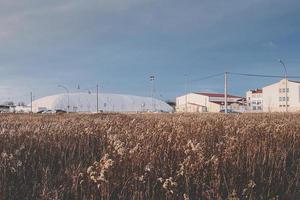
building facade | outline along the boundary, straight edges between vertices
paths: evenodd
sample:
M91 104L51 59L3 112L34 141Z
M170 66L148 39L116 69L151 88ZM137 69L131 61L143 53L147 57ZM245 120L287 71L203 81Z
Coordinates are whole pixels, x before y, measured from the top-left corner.
M10 111L10 106L6 105L0 105L0 113L6 113Z
M220 112L224 111L225 107L224 105L225 99L224 94L214 93L189 93L187 94L176 98L176 112ZM245 99L242 97L230 95L228 95L227 98L228 105L228 109L229 111L238 112L244 112L245 110Z
M261 89L257 89L255 90L251 90L247 91L246 95L247 105L247 111L252 112L262 112L263 110L263 90Z
M300 111L300 82L283 79L282 80L278 82L263 88L263 111L266 112L282 112L287 111L291 112Z

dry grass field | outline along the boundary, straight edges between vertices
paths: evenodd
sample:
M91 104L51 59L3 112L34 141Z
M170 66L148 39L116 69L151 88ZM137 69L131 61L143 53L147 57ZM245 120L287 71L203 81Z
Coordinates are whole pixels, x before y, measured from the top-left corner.
M167 114L144 114L54 115L19 115L5 114L0 116L0 199L72 199L84 199L88 200L99 199L175 199L183 200L202 199L264 199L300 199L300 114L254 114L230 115L226 116L222 114L191 115Z

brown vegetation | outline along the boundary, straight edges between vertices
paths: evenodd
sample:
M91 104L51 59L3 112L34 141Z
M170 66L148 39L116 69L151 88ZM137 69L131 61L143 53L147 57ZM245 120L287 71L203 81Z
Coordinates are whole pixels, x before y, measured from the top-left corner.
M147 114L126 115L118 114L100 115L0 115L0 199L135 199L248 199L299 199L300 192L300 114L249 114L237 115L209 114L205 115Z

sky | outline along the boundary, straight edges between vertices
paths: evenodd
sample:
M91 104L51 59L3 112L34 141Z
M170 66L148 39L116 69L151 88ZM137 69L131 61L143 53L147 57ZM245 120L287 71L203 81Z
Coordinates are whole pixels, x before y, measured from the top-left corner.
M276 75L284 75L283 67L277 60L282 59L286 64L288 75L300 76L300 0L187 0L42 0L0 0L0 102L11 100L28 102L32 91L35 98L65 92L57 85L64 85L72 92L79 92L95 91L96 84L100 85L100 92L129 94L147 96L151 95L150 75L155 75L155 97L166 100L172 100L188 91L197 92L223 92L224 79L222 75L205 80L201 78L227 71L231 72ZM247 90L261 87L276 82L278 78L241 77L229 74L229 93L243 96Z

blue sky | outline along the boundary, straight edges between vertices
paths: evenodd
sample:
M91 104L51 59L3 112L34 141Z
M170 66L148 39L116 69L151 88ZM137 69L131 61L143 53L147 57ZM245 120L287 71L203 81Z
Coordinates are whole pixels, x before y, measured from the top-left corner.
M186 80L195 80L205 76L226 71L278 75L283 74L283 69L278 61L279 57L284 60L290 75L300 75L300 0L251 0L247 1L235 0L117 0L23 0L18 1L0 0L0 100L29 101L29 91L33 91L35 98L64 91L56 85L62 84L68 87L71 91L78 91L75 87L79 84L82 90L87 88L92 89L98 82L101 86L101 91L149 96L150 92L149 75L154 74L156 78L156 96L163 99L173 99L186 91ZM263 86L277 81L277 79L250 78L229 76L229 91L234 94L243 95L246 90ZM188 88L193 91L202 91L223 92L223 80L221 76L203 81L189 81Z

